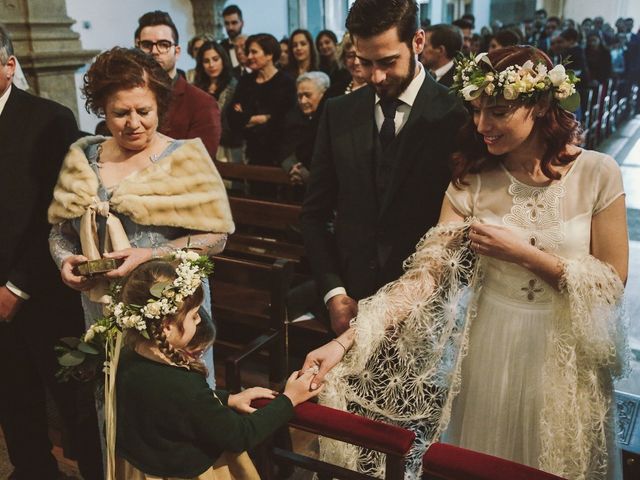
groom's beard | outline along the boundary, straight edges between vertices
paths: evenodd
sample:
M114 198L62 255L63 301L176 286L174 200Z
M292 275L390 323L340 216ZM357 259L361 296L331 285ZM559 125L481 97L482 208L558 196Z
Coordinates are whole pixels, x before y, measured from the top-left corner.
M377 85L373 85L376 92L381 98L398 98L406 89L414 78L416 66L417 64L415 55L411 54L407 72L401 77L388 79L387 83L381 86Z

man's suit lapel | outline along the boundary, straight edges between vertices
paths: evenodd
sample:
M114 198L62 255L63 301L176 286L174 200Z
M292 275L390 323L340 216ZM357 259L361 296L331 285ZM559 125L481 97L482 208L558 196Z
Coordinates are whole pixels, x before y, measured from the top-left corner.
M385 213L403 181L413 165L419 159L426 162L425 153L428 149L424 147L429 141L438 141L432 137L433 121L442 117L442 112L430 101L438 92L438 84L427 74L424 81L417 95L409 117L400 134L400 144L396 151L395 166L393 176L386 193L379 213L381 218Z
M354 161L356 170L361 174L364 182L375 193L373 176L374 148L375 115L374 117L375 97L374 90L370 87L366 85L367 92L363 92L363 99L356 104L353 112L344 112L345 115L350 115L354 122L351 131L351 138L353 151L351 157Z
M24 93L13 84L9 97L0 117L0 146L7 145L16 142L18 136L27 113L24 108L21 108L20 96Z

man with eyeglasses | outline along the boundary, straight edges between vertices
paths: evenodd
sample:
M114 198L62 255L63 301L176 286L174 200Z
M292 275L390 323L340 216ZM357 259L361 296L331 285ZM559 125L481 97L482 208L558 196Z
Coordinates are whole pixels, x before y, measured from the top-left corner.
M139 25L135 32L135 43L137 48L153 56L171 78L173 82L173 96L171 104L164 121L159 130L163 134L176 139L182 139L201 138L211 157L215 158L220 139L221 131L220 111L214 97L191 85L178 73L176 65L181 51L178 32L176 27L168 13L161 11L154 11L143 14L138 21Z

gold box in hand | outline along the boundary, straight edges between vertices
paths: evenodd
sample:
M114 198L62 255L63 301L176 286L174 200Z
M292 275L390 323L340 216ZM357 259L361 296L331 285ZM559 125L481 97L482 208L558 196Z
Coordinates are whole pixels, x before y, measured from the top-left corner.
M85 276L93 276L106 273L119 267L123 263L122 259L103 258L96 260L92 260L76 265L77 274Z

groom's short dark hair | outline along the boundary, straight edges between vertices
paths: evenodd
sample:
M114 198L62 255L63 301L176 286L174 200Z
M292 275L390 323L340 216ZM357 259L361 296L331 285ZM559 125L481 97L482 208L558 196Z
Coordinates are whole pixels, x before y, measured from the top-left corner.
M346 28L352 36L367 38L380 34L392 28L397 27L399 39L411 48L413 39L419 28L419 22L418 7L415 0L356 0L349 11L346 23Z

